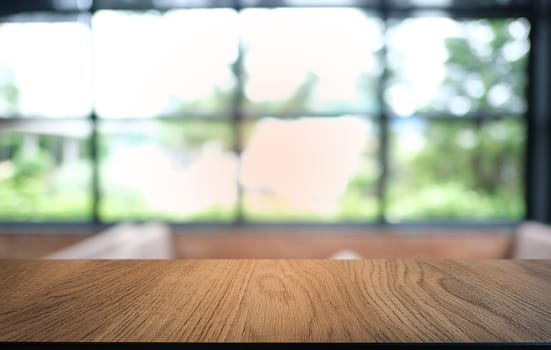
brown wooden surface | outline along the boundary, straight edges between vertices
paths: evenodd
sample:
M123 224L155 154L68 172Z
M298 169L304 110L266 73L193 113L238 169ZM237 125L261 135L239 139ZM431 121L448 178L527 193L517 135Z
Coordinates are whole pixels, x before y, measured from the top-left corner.
M80 242L88 237L88 234L59 234L53 233L49 234L26 234L12 233L0 235L0 259L18 259L39 258L56 251Z
M0 341L258 341L457 342L551 342L551 261L505 260L468 261L444 260L206 260L113 261L105 260L85 261L5 260L0 262Z
M366 258L441 258L464 259L492 259L509 257L512 241L511 229L452 229L415 232L395 230L359 229L292 229L288 228L274 229L250 229L212 228L189 230L173 231L173 244L177 258L327 258L339 250L348 249L354 250ZM85 233L72 232L61 234L53 232L49 234L12 233L0 235L0 258L6 259L17 258L39 258L76 243L88 237Z
M257 231L248 233L231 231L214 234L195 232L173 236L176 254L179 258L249 258L254 259L263 258L327 258L339 250L353 250L365 258L440 258L463 259L492 259L509 257L512 244L512 236L502 231L445 230L428 233L392 231L388 232L343 230L339 231L301 230L294 232L289 229L271 230L265 232Z

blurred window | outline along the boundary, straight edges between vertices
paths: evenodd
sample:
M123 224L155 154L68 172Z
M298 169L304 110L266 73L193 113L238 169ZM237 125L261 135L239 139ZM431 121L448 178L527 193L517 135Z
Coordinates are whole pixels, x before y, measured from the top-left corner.
M525 126L527 70L529 22L524 18L457 20L446 17L393 19L388 22L387 39L387 57L389 77L386 82L385 95L385 107L390 118L389 168L386 218L392 222L414 220L440 220L459 219L475 221L486 220L521 220L524 216L524 192L523 169L526 130Z
M66 125L61 123L18 124L15 128L0 128L0 221L25 221L29 222L52 221L85 221L92 219L91 164L88 141L89 130L85 127Z
M187 120L181 121L147 121L138 122L118 121L105 121L100 124L101 152L101 166L100 171L102 198L100 213L103 220L111 221L160 219L170 221L212 221L231 222L235 219L238 192L237 182L238 159L231 147L232 132L230 124L218 121Z
M240 14L245 52L244 57L246 110L250 113L271 113L277 115L303 113L361 113L374 115L378 112L377 85L382 69L379 52L382 47L382 26L381 21L358 9L348 8L324 9L302 8L304 9L247 9Z
M518 221L524 217L526 127L530 22L526 17L532 7L526 0L443 1L429 0L240 0L98 0L86 2L66 0L37 2L25 1L0 7L0 222L164 220L172 222L341 222Z
M83 118L87 117L92 109L92 53L90 28L83 22L66 20L51 22L51 15L19 19L15 22L0 23L0 118L16 117ZM20 20L29 20L29 22L20 22Z
M97 112L101 118L122 118L135 117L148 118L160 116L182 116L195 113L207 114L222 118L227 117L230 112L235 83L232 66L237 57L238 45L238 14L230 9L195 9L191 10L173 10L162 13L155 11L135 12L102 10L94 14L93 25L95 60L95 91Z
M244 219L254 221L318 221L327 222L376 220L378 208L376 196L377 168L376 158L377 140L376 128L371 120L357 116L344 115L330 118L306 117L291 119L263 117L251 122L249 132L241 158L240 182L243 190Z

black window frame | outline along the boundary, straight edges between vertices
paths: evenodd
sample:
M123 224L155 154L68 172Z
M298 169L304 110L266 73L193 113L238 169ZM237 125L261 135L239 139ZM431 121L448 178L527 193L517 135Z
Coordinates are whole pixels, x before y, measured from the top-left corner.
M55 1L39 1L3 2L0 6L0 23L2 17L35 12L44 12L63 15L88 15L90 26L93 13L102 10L158 10L162 12L175 8L229 8L238 11L249 8L312 7L349 7L362 9L375 14L384 24L384 37L389 19L402 19L433 12L441 12L454 19L516 18L524 16L530 23L530 48L528 56L526 93L527 109L523 116L526 127L526 140L523 175L524 185L525 220L537 220L551 223L551 176L549 155L551 151L551 101L551 70L547 64L551 59L551 4L544 0L519 0L497 6L468 6L477 3L456 1L446 6L416 6L414 2L375 0L358 0L355 4L347 6L311 2L308 6L290 6L282 0L257 1L251 6L251 0L218 1L214 0L200 2L188 0L180 1L181 6L156 6L154 0L115 1L105 0L91 1L88 8L56 8ZM379 212L376 221L327 223L305 222L247 222L243 216L242 188L238 185L237 215L231 225L290 227L301 226L324 227L378 227L382 226L403 227L508 227L515 226L519 222L486 220L482 222L453 220L389 223L385 218L387 180L389 171L389 125L395 117L385 109L383 93L388 76L386 50L387 42L383 39L383 72L380 78L377 94L380 110L378 115L369 119L377 123L379 133L378 162L381 174L377 186L377 198L379 205ZM43 228L70 227L104 227L117 222L102 222L100 215L100 204L102 199L99 149L100 139L98 129L101 119L93 108L86 121L91 129L89 141L92 166L92 178L90 192L92 196L92 214L90 222L0 222L0 229L35 226ZM244 95L243 50L240 42L237 59L233 68L237 81L229 119L225 121L231 124L233 135L233 152L241 154L241 122L258 120L258 115L244 115ZM227 223L203 222L179 222L170 224L176 227L227 226ZM11 118L0 118L0 127L22 122L31 123L45 120L38 118ZM475 122L488 116L477 114L462 119L462 122ZM74 120L70 118L57 118L47 122L58 123ZM337 116L343 113L330 113L323 116ZM163 117L155 117L151 121L163 120ZM134 118L116 119L130 121ZM499 118L503 116L496 115L490 117ZM210 118L200 118L206 121Z

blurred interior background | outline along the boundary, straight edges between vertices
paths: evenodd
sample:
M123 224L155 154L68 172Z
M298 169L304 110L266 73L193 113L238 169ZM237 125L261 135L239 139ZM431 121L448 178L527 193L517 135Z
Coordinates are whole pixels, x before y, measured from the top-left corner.
M514 256L523 222L551 223L550 99L551 83L551 7L548 1L510 0L458 1L444 0L40 0L0 2L0 258L34 258L50 256L96 257L257 258L329 258L345 252L362 257L502 258ZM539 243L551 240L549 231ZM539 233L550 227L535 225Z

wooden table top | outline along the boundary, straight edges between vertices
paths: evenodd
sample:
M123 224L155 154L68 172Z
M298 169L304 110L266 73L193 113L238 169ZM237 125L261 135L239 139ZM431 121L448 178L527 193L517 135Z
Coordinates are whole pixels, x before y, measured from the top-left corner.
M139 342L431 342L551 342L551 260L489 260L483 261L429 260L61 260L2 260L0 264L0 341Z

